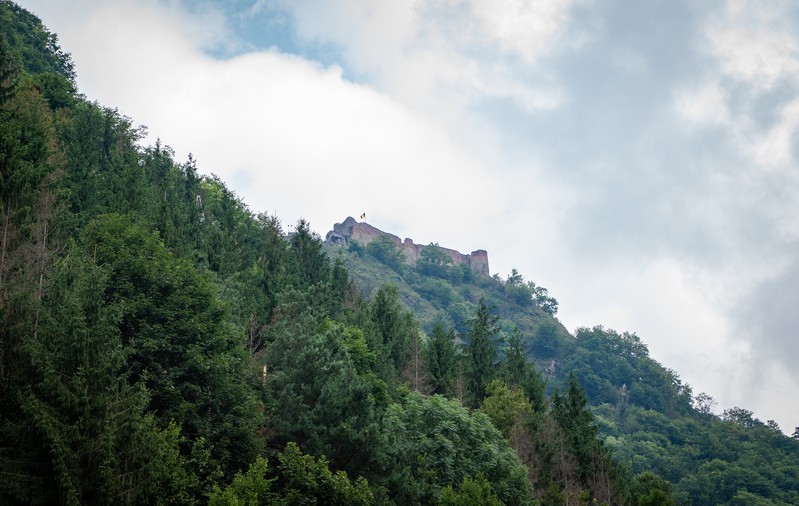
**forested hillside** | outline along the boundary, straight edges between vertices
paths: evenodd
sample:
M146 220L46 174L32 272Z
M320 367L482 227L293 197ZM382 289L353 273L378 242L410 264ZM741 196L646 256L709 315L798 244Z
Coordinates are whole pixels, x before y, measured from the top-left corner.
M140 147L141 133L133 120L78 93L71 59L36 17L7 0L0 0L0 437L0 504L628 504L799 504L799 443L740 408L714 416L710 396L694 394L674 373L652 360L640 338L597 327L570 334L558 323L556 299L515 271L505 279L476 276L448 264L432 246L413 268L384 243L330 247L302 219L288 235L278 217L254 213L217 177L202 175L194 159L178 161L166 143Z
M329 254L347 266L352 276L368 292L388 282L396 286L403 302L414 310L422 328L431 336L435 336L434 326L441 320L454 329L462 345L468 344L469 319L482 299L490 303L498 331L496 337L500 363L508 364L525 359L533 362L548 395L567 388L572 374L587 396L603 444L619 463L634 475L651 472L669 481L676 502L703 505L728 504L799 504L798 428L792 439L784 435L773 421L762 422L748 409L735 407L714 415L715 401L707 392L696 393L679 379L679 375L651 358L645 343L635 334L621 333L600 326L579 329L572 336L555 318L559 306L546 289L526 280L515 270L505 277L472 277L437 253L437 244L428 245L421 260L412 266L400 260L390 241L374 241L365 245L355 242L345 246L327 245Z

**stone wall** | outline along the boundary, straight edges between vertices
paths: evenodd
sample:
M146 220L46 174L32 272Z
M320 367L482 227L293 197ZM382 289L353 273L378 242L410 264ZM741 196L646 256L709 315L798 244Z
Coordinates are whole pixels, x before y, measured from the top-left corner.
M404 254L409 264L414 265L419 258L425 245L415 244L410 238L406 238L402 242L399 237L382 231L364 222L357 222L353 217L348 217L342 223L338 223L333 226L333 230L326 234L326 242L342 244L347 244L351 241L356 241L361 244L365 245L381 236L388 236ZM439 248L452 259L454 265L468 265L475 274L489 276L488 252L484 250L476 250L466 255L452 249L441 247Z

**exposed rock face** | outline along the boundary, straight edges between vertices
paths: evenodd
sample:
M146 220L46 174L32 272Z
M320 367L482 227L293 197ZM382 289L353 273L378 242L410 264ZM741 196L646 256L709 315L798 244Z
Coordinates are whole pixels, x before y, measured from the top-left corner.
M410 238L406 238L402 242L399 237L382 231L364 222L357 222L353 217L347 217L343 223L338 223L333 226L333 230L326 234L326 242L337 244L349 244L352 240L364 245L382 236L389 237L404 254L409 264L414 265L419 258L425 245L415 244ZM489 271L488 255L486 250L476 250L467 255L448 248L440 247L441 251L447 254L452 260L454 265L468 265L475 274L489 276Z

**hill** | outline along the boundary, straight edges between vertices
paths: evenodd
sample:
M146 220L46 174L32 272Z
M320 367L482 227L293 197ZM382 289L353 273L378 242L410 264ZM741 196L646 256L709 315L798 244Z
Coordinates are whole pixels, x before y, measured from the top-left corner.
M498 318L500 356L506 353L515 332L520 335L526 355L547 382L547 393L567 387L569 374L574 375L586 393L600 429L599 434L613 454L636 474L654 470L673 484L675 498L695 504L790 504L797 504L796 434L793 441L782 434L774 421L761 422L751 411L736 407L718 415L713 413L714 401L708 393L695 393L681 381L678 374L650 358L646 344L635 334L621 333L598 326L578 329L573 336L557 321L557 301L543 288L526 281L516 270L506 277L467 274L434 244L426 246L418 258L406 256L397 237L384 241L379 230L366 239L342 241L329 232L326 246L331 257L338 258L368 294L386 282L397 286L402 299L429 333L437 320L453 326L465 341L471 316L479 299L487 300Z
M632 504L794 504L799 502L798 443L740 408L716 417L709 409L712 398L694 395L675 373L653 361L639 337L596 327L571 334L557 321L557 300L514 270L506 279L487 276L487 253L471 252L468 259L436 245L407 245L414 253L411 263L397 242L378 233L368 242L325 243L302 219L288 236L277 217L253 213L219 178L201 175L194 159L178 162L167 145L139 146L140 131L119 111L99 106L77 92L71 59L36 17L7 0L0 0L0 406L0 504Z

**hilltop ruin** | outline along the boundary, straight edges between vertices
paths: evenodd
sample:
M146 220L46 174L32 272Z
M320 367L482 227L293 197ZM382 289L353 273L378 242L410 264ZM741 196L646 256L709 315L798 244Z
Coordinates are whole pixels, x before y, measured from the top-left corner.
M409 238L405 238L403 242L398 236L382 231L367 223L356 221L353 217L348 217L341 223L336 223L331 231L326 234L325 241L334 244L349 244L352 240L365 245L379 237L389 237L404 254L409 265L414 265L421 255L422 251L426 245L416 244ZM441 251L447 254L452 260L454 265L468 265L474 273L480 275L489 275L488 251L480 249L473 251L469 254L464 254L449 248L439 247Z

